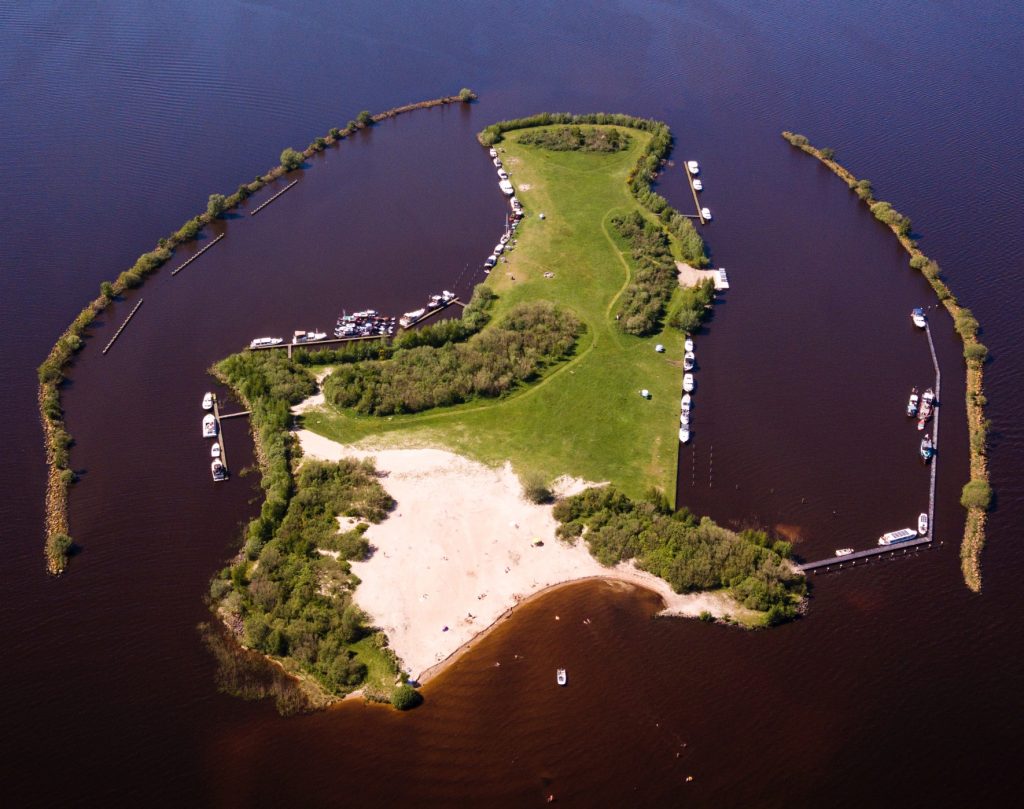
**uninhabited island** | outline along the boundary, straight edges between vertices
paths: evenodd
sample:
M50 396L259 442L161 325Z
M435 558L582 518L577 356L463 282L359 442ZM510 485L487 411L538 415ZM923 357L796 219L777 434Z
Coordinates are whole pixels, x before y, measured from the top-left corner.
M244 351L219 362L213 372L236 392L249 411L266 496L260 513L247 527L243 550L211 583L212 608L241 647L266 656L297 677L308 705L323 705L357 689L366 697L408 707L409 684L425 680L524 600L566 582L597 578L613 586L645 586L662 594L668 612L753 627L776 624L795 616L805 594L806 580L789 560L791 546L757 531L732 532L673 504L685 343L713 304L713 283L681 286L679 265L706 266L703 242L690 221L650 188L672 145L668 127L660 122L621 115L544 114L488 126L478 137L509 177L524 218L458 320L439 322L386 339L318 350ZM296 707L270 688L284 711Z
M987 403L983 385L983 372L989 349L978 339L979 323L970 309L963 307L947 285L938 263L923 253L911 235L911 221L888 202L875 198L872 181L859 179L838 162L832 149L814 147L805 136L785 130L782 135L791 145L816 158L844 181L868 207L875 218L890 228L910 257L909 266L923 274L941 303L953 318L954 326L963 343L963 354L966 365L966 408L969 434L970 479L962 488L961 503L967 513L960 554L963 578L970 589L978 593L981 588L980 556L985 542L986 515L993 498L987 465L987 436L991 424L984 414L984 408Z

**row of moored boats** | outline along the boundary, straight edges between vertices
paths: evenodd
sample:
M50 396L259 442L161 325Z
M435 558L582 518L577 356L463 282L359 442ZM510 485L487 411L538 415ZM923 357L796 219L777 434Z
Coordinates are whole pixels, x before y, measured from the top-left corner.
M227 469L223 462L221 445L218 440L214 440L210 450L211 460L211 474L214 482L221 482L227 478ZM202 432L203 438L210 438L217 439L219 433L217 420L212 412L207 412L204 416L202 422ZM205 392L202 402L202 407L204 411L211 411L214 405L214 394L210 392Z
M681 443L687 443L690 439L690 432L692 399L691 395L695 388L695 380L692 372L696 366L693 340L687 336L684 345L684 366L683 387L684 393L681 400L679 439Z
M456 296L451 292L447 290L443 290L441 294L437 294L431 295L425 307L420 308L403 314L398 320L399 325L403 328L409 328L430 314L441 309L445 308L455 302Z
M515 190L504 167L496 149L490 148L489 154L496 169L499 180L499 186L502 191L509 199L510 213L506 218L506 228L499 241L483 264L486 274L497 264L502 255L509 247L510 241L524 214L523 207L515 194Z
M688 160L686 163L690 179L691 186L695 192L699 192L703 191L703 186L702 179L696 175L700 173L699 163L695 160ZM701 215L705 221L711 221L712 217L709 207L701 207Z

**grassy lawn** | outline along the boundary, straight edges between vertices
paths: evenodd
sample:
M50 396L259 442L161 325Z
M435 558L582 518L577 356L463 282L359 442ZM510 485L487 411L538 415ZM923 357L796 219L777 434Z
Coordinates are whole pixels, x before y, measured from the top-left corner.
M518 243L487 280L500 297L494 309L496 321L514 303L543 299L573 310L588 328L573 359L550 370L543 379L499 400L484 400L408 416L367 417L325 409L306 413L305 427L343 443L361 442L367 446L442 446L491 465L511 461L517 473L537 473L550 480L565 474L596 481L612 481L633 497L654 485L674 499L682 370L683 334L669 329L654 337L638 338L620 333L614 319L615 303L630 277L626 254L609 221L614 214L642 210L630 195L625 178L651 136L644 132L629 129L630 147L618 153L555 152L518 144L516 131L498 145L499 153L528 215L518 229ZM639 396L641 387L652 391L650 401ZM667 347L664 354L654 352L657 342Z

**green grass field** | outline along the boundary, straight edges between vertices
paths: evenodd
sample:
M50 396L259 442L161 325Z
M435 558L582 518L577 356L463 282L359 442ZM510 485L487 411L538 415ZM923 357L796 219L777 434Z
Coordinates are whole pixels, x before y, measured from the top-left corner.
M498 400L484 400L408 416L366 417L324 409L306 414L305 427L337 441L371 446L440 446L492 465L511 461L518 474L538 474L549 480L565 475L614 483L631 496L641 496L651 485L661 489L674 501L682 370L683 334L670 328L651 338L636 338L619 332L614 319L615 302L629 280L630 270L622 243L610 226L612 215L640 209L626 186L626 176L651 136L630 128L630 148L614 153L549 151L516 143L517 132L510 132L497 148L527 214L517 232L518 243L487 280L500 297L494 308L495 321L513 304L542 298L573 310L588 327L572 359L553 368L540 380ZM651 390L651 400L640 397L642 387ZM656 343L664 344L666 353L655 353Z

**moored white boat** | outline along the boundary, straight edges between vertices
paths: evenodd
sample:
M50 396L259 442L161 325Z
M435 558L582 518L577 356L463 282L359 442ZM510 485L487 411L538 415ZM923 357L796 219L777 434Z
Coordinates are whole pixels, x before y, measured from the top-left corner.
M210 453L212 458L221 458L221 448L220 443L215 441L211 446L211 451Z
M682 427L689 427L689 410L683 410L680 415L680 423Z
M919 328L924 329L926 326L926 318L923 308L918 307L913 310L911 315L913 324Z
M690 173L695 175L699 173L699 163L695 160L688 160L686 163L688 169Z
M567 683L567 674L566 669L562 668L558 668L556 672L556 681L559 686L565 686Z
M687 351L684 355L684 370L689 371L693 369L695 364L695 355L693 351Z
M918 534L925 537L928 533L929 527L929 517L927 513L920 513L918 519Z
M906 413L908 417L913 417L917 415L919 406L919 397L916 386L912 391L909 397L906 409Z
M917 537L917 532L911 528L906 528L884 534L878 540L878 546L886 546L908 541Z
M501 179L499 182L499 186L503 193L508 196L512 196L515 192L514 187L508 179Z
M217 422L212 414L208 414L203 417L202 424L202 433L204 438L213 438L217 436Z
M692 398L690 393L685 393L681 399L681 410L689 412L692 402Z
M701 213L702 217L707 221L712 221L712 216L709 208L705 207L701 207Z
M835 550L835 556L840 557L849 555L854 552L854 548L846 547L848 548L843 548Z
M921 398L918 414L918 424L917 428L919 431L924 429L925 425L932 415L934 408L934 391L929 388L924 393Z
M695 191L702 191L702 187L703 188L701 179L695 177L692 181L692 186Z
M318 341L327 338L327 333L314 330L309 331L295 331L293 335L292 344L299 344Z
M684 391L688 393L693 391L695 386L693 374L689 373L685 373L683 379L683 387Z
M689 442L690 437L690 433L687 427L681 427L679 431L679 441L684 444Z
M497 151L493 148L489 148L489 156L492 158L496 158L498 155Z
M203 397L202 402L202 409L207 411L212 409L213 405L213 396L212 392L206 392Z
M684 350L688 352L694 351L694 344L692 338L687 337L684 343Z
M226 470L220 459L214 459L211 463L211 471L212 477L215 482L219 482L226 479Z
M262 337L253 339L250 344L250 348L253 349L274 346L282 343L284 338L276 337Z
M399 320L399 325L404 328L407 328L419 321L426 313L426 308L421 308L404 314Z
M921 440L920 449L920 453L922 460L926 463L930 461L934 455L934 446L930 437L927 433Z

